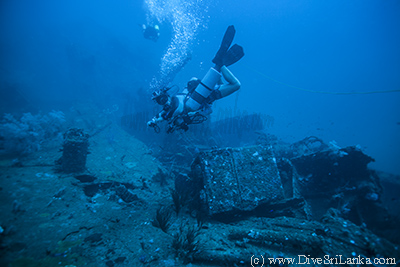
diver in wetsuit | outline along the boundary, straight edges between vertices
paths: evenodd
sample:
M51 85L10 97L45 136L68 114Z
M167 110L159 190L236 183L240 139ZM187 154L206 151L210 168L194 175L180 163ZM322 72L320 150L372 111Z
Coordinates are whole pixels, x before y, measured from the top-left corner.
M172 88L167 88L153 93L152 101L153 99L158 104L164 107L161 112L155 116L152 120L148 122L148 126L152 127L156 125L156 123L166 120L167 121L178 115L182 114L184 111L184 102L187 94L183 93L179 93L172 96L168 95L168 90Z
M146 124L151 127L156 127L157 123L164 120L169 121L173 120L179 116L189 115L197 113L207 116L212 112L211 105L215 100L220 99L229 95L236 91L240 88L240 82L227 67L241 59L244 55L243 48L236 44L231 47L235 32L234 26L229 26L225 33L221 46L216 55L212 61L215 65L207 73L202 80L193 77L188 83L187 87L182 93L171 96L166 92L171 88L163 89L153 93L153 99L159 104L163 106L163 110ZM181 129L188 130L187 124L183 123L180 126ZM222 82L222 76L227 83Z
M151 40L155 42L157 41L160 35L159 28L159 26L158 25L152 26L147 25L147 26L144 24L140 25L139 23L139 26L141 26L143 31L143 34L144 38Z

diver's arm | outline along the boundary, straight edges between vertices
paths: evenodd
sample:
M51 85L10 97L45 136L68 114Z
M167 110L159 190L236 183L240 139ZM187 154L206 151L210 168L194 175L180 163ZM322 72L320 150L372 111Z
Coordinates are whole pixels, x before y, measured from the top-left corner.
M239 89L241 85L240 81L238 80L226 66L222 66L221 71L221 73L224 78L228 83L229 84L224 84L220 86L219 90L221 94L221 97L225 97L233 93Z
M162 111L154 117L153 116L152 120L148 121L147 125L151 127L155 126L158 122L160 122L164 120L164 114L166 113L164 110Z
M156 122L156 123L160 122L164 120L163 116L155 116L152 120Z

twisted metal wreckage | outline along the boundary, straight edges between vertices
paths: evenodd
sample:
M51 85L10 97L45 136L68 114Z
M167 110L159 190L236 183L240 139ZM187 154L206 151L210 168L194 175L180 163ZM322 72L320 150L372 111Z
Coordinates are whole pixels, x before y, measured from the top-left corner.
M295 257L301 255L323 259L328 254L333 264L342 264L338 260L359 258L364 259L399 259L398 241L400 236L397 229L399 209L388 209L388 202L382 201L391 197L388 188L398 188L398 183L383 183L380 174L366 166L375 160L363 153L358 146L340 148L333 142L326 144L321 139L312 136L292 144L280 142L276 137L260 132L264 127L262 123L258 127L242 131L240 141L236 132L220 133L217 123L210 123L198 130L194 129L184 135L170 135L158 139L161 150L153 154L165 164L172 165L177 172L188 173L174 185L187 190L183 194L194 196L192 200L199 211L210 218L228 223L225 227L229 234L220 231L217 225L210 224L209 229L213 234L212 239L205 233L198 236L199 248L191 253L191 261L239 265L249 261L249 254L279 257ZM242 120L260 121L259 115L254 114L244 118L235 118L224 124ZM195 156L190 170L175 163L182 161L187 161ZM133 131L125 121L125 129L139 137L140 133ZM227 148L225 143L229 143L239 148ZM256 145L247 146L242 144L254 143L257 138ZM226 147L213 149L211 147Z
M376 259L384 259L385 264L394 264L399 257L398 246L374 234L384 236L394 242L399 240L393 234L397 220L387 210L381 200L383 189L378 174L366 166L374 159L364 154L358 147L339 148L333 143L328 145L315 137L310 137L292 145L290 150L263 144L249 147L216 149L200 153L193 162L190 177L194 191L198 192L198 200L202 203L201 210L212 218L226 222L232 222L247 219L253 222L238 226L230 225L227 241L212 245L221 248L212 252L204 251L196 255L199 261L228 262L237 264L239 259L244 262L249 261L249 252L261 259L288 257L298 263L313 258L324 260L323 264L361 264L366 261L381 262ZM254 218L262 218L260 222ZM302 259L299 255L306 255ZM384 232L384 229L393 231Z

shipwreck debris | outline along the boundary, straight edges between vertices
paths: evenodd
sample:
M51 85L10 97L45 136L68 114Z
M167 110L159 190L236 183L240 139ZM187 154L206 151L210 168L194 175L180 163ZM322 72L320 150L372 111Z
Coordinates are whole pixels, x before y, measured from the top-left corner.
M336 146L332 146L327 149L293 158L290 160L293 164L299 175L298 183L297 187L301 195L306 199L310 206L314 219L320 219L329 208L334 208L340 211L343 217L359 225L366 223L370 229L378 228L387 223L389 216L387 211L382 204L381 199L383 191L379 178L375 171L368 168L368 164L374 161L374 159L365 154L356 146L352 146L344 148L340 148Z
M64 134L64 138L63 147L61 151L63 152L62 156L56 163L60 166L59 171L66 173L76 173L83 172L86 167L86 162L87 154L89 154L88 147L89 149L89 135L84 132L83 129L71 128Z
M94 176L86 174L82 174L84 175L78 175L74 176L75 178L76 179L80 181L82 183L89 183L95 181L97 178Z
M268 219L267 224L261 224L253 219L252 228L229 224L229 233L226 240L221 234L214 235L212 240L205 238L200 239L200 245L204 247L214 247L214 249L204 250L193 255L193 262L206 263L215 265L244 266L250 265L249 254L259 258L266 266L294 266L298 265L313 266L331 265L336 266L342 265L382 263L395 265L400 254L396 246L390 242L377 236L369 230L346 220L340 217L337 211L331 208L323 217L322 221L311 221L297 218L283 217Z
M192 164L193 173L196 179L201 179L203 186L200 190L201 198L206 214L213 216L241 212L251 211L261 204L266 204L280 201L284 198L284 194L275 157L271 147L253 146L252 147L216 149L205 152L201 152Z
M276 159L272 146L261 145L248 147L217 149L201 152L193 162L190 176L200 197L201 206L199 210L210 217L225 221L242 219L251 216L271 218L286 216L296 218L320 220L325 213L331 208L338 210L342 217L358 225L365 223L370 230L376 231L384 225L390 226L391 217L381 200L383 190L377 173L373 170L369 169L367 165L374 160L362 152L360 148L356 146L341 148L334 144L327 145L319 139L312 137L300 143L306 143L307 150L301 145L295 145L300 149L294 153L280 153Z

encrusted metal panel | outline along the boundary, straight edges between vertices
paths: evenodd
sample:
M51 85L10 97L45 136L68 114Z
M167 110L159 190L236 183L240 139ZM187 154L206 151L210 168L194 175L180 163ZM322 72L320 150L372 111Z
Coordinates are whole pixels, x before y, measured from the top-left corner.
M239 183L239 188L241 199L241 210L252 210L261 202L263 203L276 201L284 198L283 190L275 157L270 147L266 147L256 146L257 147L240 148L233 154Z
M214 150L200 153L195 163L201 165L203 183L204 185L203 200L207 207L209 215L218 214L237 210L246 211L254 209L261 203L267 203L277 201L284 198L283 190L275 158L270 147L256 146L241 148L227 148Z

